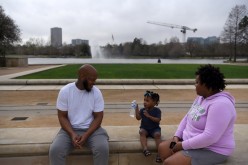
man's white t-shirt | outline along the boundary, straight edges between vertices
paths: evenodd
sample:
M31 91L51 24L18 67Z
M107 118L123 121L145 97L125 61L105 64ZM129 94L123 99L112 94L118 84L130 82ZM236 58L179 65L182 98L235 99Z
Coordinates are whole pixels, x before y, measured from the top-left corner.
M64 111L68 111L68 117L71 124L73 128L84 129L89 127L94 118L93 116L93 112L100 112L104 110L104 102L103 97L101 91L96 87L94 85L90 92L88 92L85 90L81 90L77 88L75 82L68 84L61 89L58 96L56 108L59 110Z

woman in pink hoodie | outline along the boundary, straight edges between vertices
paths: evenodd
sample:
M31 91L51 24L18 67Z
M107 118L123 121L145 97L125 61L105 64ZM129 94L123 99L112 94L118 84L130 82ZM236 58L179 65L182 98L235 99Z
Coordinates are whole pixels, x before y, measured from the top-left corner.
M196 79L195 84L197 96L189 111L182 120L179 125L174 137L159 144L159 152L164 165L212 165L224 162L231 155L234 150L235 146L234 132L233 131L236 117L235 102L234 98L228 93L223 91L226 85L224 79L224 75L220 72L218 68L208 64L209 65L200 66L196 72Z

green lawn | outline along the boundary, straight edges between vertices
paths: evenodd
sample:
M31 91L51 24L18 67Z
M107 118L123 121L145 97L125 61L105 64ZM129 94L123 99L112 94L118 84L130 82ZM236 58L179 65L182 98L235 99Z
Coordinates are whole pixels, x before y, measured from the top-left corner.
M102 79L194 79L195 77L194 73L201 64L92 64L97 69L99 77L97 78ZM19 77L17 79L77 79L77 70L82 65L74 64L72 65L67 65L62 67L51 69L44 71ZM220 69L224 74L226 78L248 78L248 66L222 64L224 65L214 65L220 67Z

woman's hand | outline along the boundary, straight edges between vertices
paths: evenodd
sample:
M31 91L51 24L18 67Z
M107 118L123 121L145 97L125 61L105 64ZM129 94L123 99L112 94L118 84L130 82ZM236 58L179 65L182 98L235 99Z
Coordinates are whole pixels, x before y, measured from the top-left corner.
M176 142L176 143L180 141L180 138L176 136L174 136L172 141Z
M172 149L172 150L174 153L179 151L183 150L182 143L183 142L178 141L174 146Z

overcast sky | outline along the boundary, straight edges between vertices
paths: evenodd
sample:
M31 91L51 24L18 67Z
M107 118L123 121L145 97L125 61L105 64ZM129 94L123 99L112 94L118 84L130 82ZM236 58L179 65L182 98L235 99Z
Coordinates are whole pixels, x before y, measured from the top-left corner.
M118 44L126 42L132 42L135 37L144 39L148 44L162 42L166 39L169 41L171 37L177 36L182 41L182 34L179 29L172 29L164 26L160 26L152 24L148 24L147 21L153 21L186 26L190 28L197 28L198 30L194 33L191 31L187 31L186 37L198 37L219 36L231 10L235 5L246 5L248 8L248 0L0 0L0 4L3 8L6 14L10 16L20 28L22 33L21 37L24 42L31 38L42 38L46 41L50 40L50 28L55 27L62 27L63 42L71 43L71 39L85 39L89 40L90 44L97 44L103 46L109 43L113 44L112 34L114 38L114 43Z

